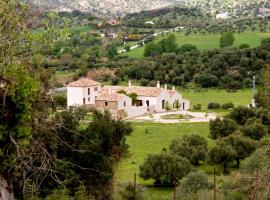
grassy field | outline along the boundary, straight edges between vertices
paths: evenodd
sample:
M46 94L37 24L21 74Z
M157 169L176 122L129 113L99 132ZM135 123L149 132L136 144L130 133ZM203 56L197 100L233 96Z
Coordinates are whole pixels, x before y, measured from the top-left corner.
M162 124L147 122L141 123L133 123L134 130L131 136L127 137L127 143L130 147L129 148L130 156L122 161L119 165L118 170L116 177L116 183L124 183L129 182L133 180L134 173L139 174L139 167L147 156L149 154L155 154L160 153L163 148L168 148L168 147L172 140L180 137L187 134L198 134L206 138L209 142L209 146L213 146L214 141L208 138L209 131L208 128L208 123L195 123L173 124ZM167 188L163 188L147 187L146 194L148 198L146 199L157 200L165 200L171 192L171 189ZM146 181L138 177L138 184L142 184L147 186L152 185L153 181L152 180Z
M203 110L206 110L207 108L208 103L212 102L216 103L220 103L220 104L232 102L236 106L242 105L245 106L252 102L251 101L253 94L251 89L247 89L239 90L235 92L229 92L225 90L211 89L207 89L195 90L197 89L183 90L179 89L179 91L183 96L185 98L191 101L191 107L192 109L192 105L201 104Z
M208 34L204 35L200 34L194 34L187 36L182 32L178 33L174 33L176 37L177 42L180 46L187 43L196 45L200 50L219 48L219 44L220 34ZM254 47L259 46L262 38L270 37L270 32L265 33L257 32L243 32L245 33L235 34L235 46L239 46L239 45L244 43L248 44L252 47ZM139 58L143 57L143 54L144 48L139 48L124 54L125 55L135 58ZM157 38L154 40L157 41L162 38L161 36Z

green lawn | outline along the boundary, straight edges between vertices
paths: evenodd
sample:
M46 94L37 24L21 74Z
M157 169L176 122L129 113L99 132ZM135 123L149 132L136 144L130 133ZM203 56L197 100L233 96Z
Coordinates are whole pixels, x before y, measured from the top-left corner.
M179 89L179 91L183 96L185 98L191 101L191 107L192 109L192 105L201 104L202 104L202 109L206 111L208 103L213 102L222 104L231 102L235 104L235 106L243 105L244 106L248 105L251 101L253 94L251 89L247 89L239 90L235 92L229 92L225 90L211 89L207 89L195 90L197 89L183 90Z
M178 33L174 33L176 37L177 42L180 46L188 43L196 45L200 50L219 48L219 44L220 34L208 34L204 35L200 34L194 34L187 36L182 32ZM235 34L235 46L239 46L239 45L244 43L248 44L252 47L256 47L259 46L262 38L270 37L270 32L265 33L257 32L243 32L245 33ZM125 55L135 58L142 58L143 56L143 52L144 48L139 48L124 54ZM161 39L162 38L160 35L159 37L154 40L157 41Z
M167 148L173 139L178 138L184 135L189 134L197 134L201 135L206 138L209 142L209 146L213 146L214 141L208 138L209 131L208 127L208 123L194 123L172 124L162 124L147 122L140 123L133 123L134 130L131 136L127 137L127 143L129 147L130 156L122 161L119 165L118 170L116 177L116 185L123 183L132 181L135 173L139 174L139 167L147 156L149 154L155 154L160 153L163 148ZM152 200L165 200L171 192L171 189L167 188L163 188L147 187L146 195ZM151 186L153 182L152 180L146 181L138 177L137 183L140 184Z

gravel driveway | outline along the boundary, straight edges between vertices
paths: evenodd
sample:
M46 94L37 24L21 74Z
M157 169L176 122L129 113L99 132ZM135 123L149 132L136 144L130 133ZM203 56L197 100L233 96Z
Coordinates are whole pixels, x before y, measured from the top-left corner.
M208 122L212 119L215 119L218 115L214 113L197 112L183 111L173 111L175 112L157 113L150 115L146 115L141 117L137 117L130 120L131 121L151 121L159 123L177 123L181 122L185 123L200 122ZM188 119L166 119L162 118L162 116L169 115L171 114L177 114L193 116Z

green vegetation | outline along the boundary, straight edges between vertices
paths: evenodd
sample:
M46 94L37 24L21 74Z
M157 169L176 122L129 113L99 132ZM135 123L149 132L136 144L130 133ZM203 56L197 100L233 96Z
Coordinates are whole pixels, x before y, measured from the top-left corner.
M189 89L191 90L180 89L179 91L183 96L185 98L190 100L192 109L192 105L201 104L202 106L202 110L207 110L208 103L210 102L214 102L218 103L223 104L230 102L233 102L235 106L243 105L244 106L248 105L251 103L252 97L253 94L251 89L239 90L235 92L229 92L225 90L211 89L206 89L196 90Z
M181 46L185 44L191 44L195 45L198 49L203 50L207 50L216 48L220 48L219 47L220 34L192 34L187 36L182 32L178 33L175 33L176 40L179 46ZM256 47L260 45L262 37L263 38L265 38L270 37L270 33L268 32L264 33L258 32L242 32L244 33L235 34L234 37L235 37L234 46L239 46L242 44L247 44L251 46L249 47ZM130 57L135 58L142 58L144 53L144 47L140 48L138 48L129 52L123 54ZM159 41L162 37L159 37L155 40Z
M198 134L203 137L206 138L210 147L214 145L214 141L207 137L209 133L208 123L202 123L180 124L162 124L146 122L141 123L133 123L133 128L134 130L131 136L127 137L127 143L129 146L129 156L120 163L118 168L118 172L116 178L117 183L122 183L128 182L133 180L134 173L139 174L139 167L147 157L148 154L158 154L164 148L168 149L170 144L172 140L177 139L185 135L194 134ZM158 199L163 200L167 199L169 192L170 194L171 189L163 189L151 187L147 187L146 195L151 195L153 199ZM138 184L143 184L147 186L154 182L150 180L145 181L138 177Z
M188 115L176 114L169 114L161 116L161 118L166 119L189 119L193 117L193 116Z

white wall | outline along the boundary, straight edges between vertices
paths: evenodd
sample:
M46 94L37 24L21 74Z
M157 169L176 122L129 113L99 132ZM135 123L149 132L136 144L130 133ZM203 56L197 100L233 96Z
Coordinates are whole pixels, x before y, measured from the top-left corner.
M68 107L73 106L79 106L83 105L83 101L84 95L83 95L84 93L83 88L77 87L67 87L67 105Z
M142 116L148 113L147 110L147 106L144 106L136 107L135 106L131 108L131 115L128 116L128 118L139 117L137 116Z
M73 106L82 106L83 104L83 98L85 98L85 105L95 104L95 97L98 96L98 93L101 87L101 86L93 86L91 87L67 87L67 95L68 107ZM90 88L90 95L88 95L88 88ZM95 89L97 87L98 89L96 92Z
M118 103L118 110L125 110L125 111L128 116L128 117L132 115L132 108L131 110L132 106L132 102L131 98L127 97L129 96L124 96L124 97L120 99L117 103ZM126 105L127 106L124 106L124 102Z

